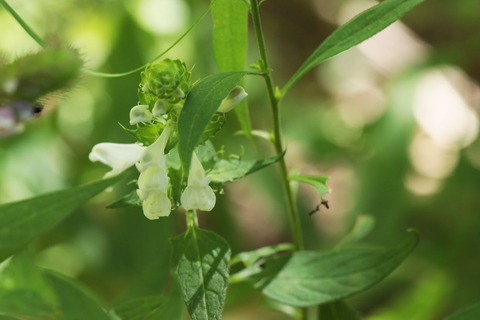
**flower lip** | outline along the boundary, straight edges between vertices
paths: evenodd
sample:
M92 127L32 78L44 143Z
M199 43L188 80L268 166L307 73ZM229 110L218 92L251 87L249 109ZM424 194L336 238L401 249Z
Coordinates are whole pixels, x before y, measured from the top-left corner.
M98 161L112 168L112 170L105 174L105 178L117 175L124 171L141 159L146 148L137 144L128 144L106 143L99 143L93 147L89 155L89 160L93 162Z

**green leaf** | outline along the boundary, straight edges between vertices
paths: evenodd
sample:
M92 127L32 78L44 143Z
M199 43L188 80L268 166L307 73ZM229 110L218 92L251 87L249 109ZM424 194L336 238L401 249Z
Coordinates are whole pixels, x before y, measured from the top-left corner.
M2 313L20 317L21 316L30 319L38 319L39 318L52 319L55 313L56 297L49 285L45 280L40 269L35 266L30 256L27 253L23 252L14 256L9 260L3 263L0 274L0 310Z
M231 182L264 168L276 162L282 158L284 154L260 160L251 160L229 159L230 160L223 159L216 162L214 168L208 173L208 177L215 183L220 183Z
M220 105L222 101L240 81L246 73L244 72L230 72L228 73L222 73L211 75L199 81L197 85L193 87L188 96L179 117L178 124L179 154L184 171L188 173L192 154L210 120Z
M205 319L221 319L228 283L229 269L229 263L231 252L227 242L220 236L212 232L203 230L194 226L189 228L186 232L176 237L171 239L173 248L172 257L172 263L174 272L178 279L188 311L194 320Z
M102 180L82 186L63 190L16 202L4 204L0 206L0 261L4 260L13 254L19 251L35 238L49 230L66 217L75 209L97 194L124 177L123 175L108 179Z
M122 128L124 130L135 138L136 138L138 142L142 143L144 146L148 146L152 144L159 136L165 125L161 123L157 124L139 125L135 129L131 129L127 128L121 124L119 124Z
M298 252L288 257L280 257L266 262L265 267L261 273L255 276L255 287L261 288L263 293L268 297L288 305L299 307L306 307L330 302L347 297L367 289L379 282L394 270L408 255L414 248L418 241L418 235L414 232L406 242L395 248L387 250L363 249L341 249L324 252L308 251Z
M400 18L407 12L424 0L386 0L381 2L377 5L357 15L351 20L337 29L327 38L322 43L307 59L286 84L282 89L283 95L299 79L318 64L338 54L351 48L378 33Z
M360 320L360 318L351 307L341 300L323 304L319 308L318 316L318 320Z
M266 260L280 253L294 250L294 245L290 243L283 243L278 245L263 247L253 251L245 252L241 252L234 256L230 264L233 265L240 262L244 264L245 268L230 276L230 283L236 283L246 281L252 279L254 276L262 271L262 267Z
M375 224L375 219L371 216L365 215L361 215L357 217L355 224L352 229L342 240L336 247L345 247L355 243L359 241L369 234L373 228Z
M52 272L45 272L45 277L57 295L62 313L62 320L82 320L86 319L105 320L110 320L110 318L107 314L98 304L91 294L70 279Z
M300 182L308 184L314 187L317 191L321 199L323 199L323 196L330 191L330 189L327 185L326 183L328 179L328 177L324 176L304 176L296 175L294 176L290 176L289 179L291 180Z
M172 292L168 297L164 296L152 296L139 298L116 307L113 313L122 320L156 320L160 319L177 320L181 318L182 312L182 303L180 295Z
M445 318L445 320L475 320L480 319L480 303L476 303L476 304L466 307Z
M277 254L281 252L289 251L293 251L295 247L290 243L283 243L264 247L251 251L245 252L241 252L235 255L232 259L231 264L242 262L246 266L250 266L260 260Z
M215 0L212 5L212 14L214 22L213 31L213 46L216 63L220 72L245 71L245 63L247 56L248 32L248 8L243 0ZM251 127L249 112L247 103L244 101L235 108L235 113L242 129L247 136L251 137L252 125Z

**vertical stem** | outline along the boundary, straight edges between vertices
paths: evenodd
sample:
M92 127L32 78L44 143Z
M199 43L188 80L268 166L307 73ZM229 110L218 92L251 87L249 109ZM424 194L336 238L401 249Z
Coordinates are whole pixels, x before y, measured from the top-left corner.
M186 214L186 219L187 229L191 229L193 227L198 227L198 220L197 215L195 210L187 210L185 214Z
M274 144L277 155L281 155L284 151L282 139L280 117L279 107L280 97L276 96L275 91L267 56L264 37L260 17L257 0L250 0L252 17L258 46L262 62L261 66L267 88L271 106L273 119L274 140ZM281 178L287 200L289 212L289 221L294 244L297 250L304 250L302 231L296 205L294 199L292 190L289 181L287 167L283 156L279 162Z

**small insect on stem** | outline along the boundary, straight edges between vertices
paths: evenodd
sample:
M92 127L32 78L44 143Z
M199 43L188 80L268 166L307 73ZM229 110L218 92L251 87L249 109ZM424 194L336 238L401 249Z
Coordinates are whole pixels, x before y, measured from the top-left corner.
M317 212L321 211L320 210L320 206L322 205L325 206L326 209L329 209L329 205L328 200L323 200L319 203L321 204L317 204L314 210L313 210L308 213L309 215L310 216L311 216Z

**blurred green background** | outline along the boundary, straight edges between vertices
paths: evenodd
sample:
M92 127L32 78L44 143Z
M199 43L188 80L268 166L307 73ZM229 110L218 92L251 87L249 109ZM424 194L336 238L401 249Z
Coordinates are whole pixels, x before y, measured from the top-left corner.
M287 161L290 167L304 174L330 175L329 211L324 208L310 217L309 213L320 201L313 190L302 186L299 190L299 203L308 249L329 249L346 234L359 214L368 214L376 219L375 229L366 240L373 245L395 245L410 226L421 231L421 243L408 260L384 282L349 301L367 319L389 320L404 319L419 320L440 319L455 310L478 301L480 294L480 145L478 130L480 59L480 3L476 0L423 2L402 20L363 44L326 62L294 86L282 105L283 124L288 148ZM84 75L72 90L48 96L44 114L27 125L23 133L0 140L0 204L99 179L108 169L88 161L88 154L94 144L101 142L134 142L116 123L128 124L128 110L136 104L139 73L119 78L102 78ZM97 197L32 246L38 264L77 278L98 295L106 306L140 295L159 294L168 283L169 237L184 231L183 212L154 222L144 218L140 208L109 210L104 207L117 198L120 191L116 190ZM208 6L208 1L190 0L9 0L10 5L40 34L50 41L64 41L80 49L89 69L106 72L123 72L143 65L174 42ZM355 13L374 3L361 0L268 0L261 6L269 54L277 85L283 85L304 60L326 36ZM274 167L227 186L214 211L201 216L201 226L214 230L227 239L235 253L289 240L285 206ZM192 68L194 80L216 72L211 43L212 19L209 15L165 57L183 59ZM289 319L247 285L232 285L228 294L225 319ZM8 61L39 48L4 9L0 8L0 58ZM253 157L274 154L264 141L255 150L244 137L233 134L239 129L235 116L229 113L226 126L214 142L219 149L223 144L227 153L243 153ZM246 83L253 126L257 129L270 129L271 116L262 81L252 77ZM258 61L252 34L248 64Z

